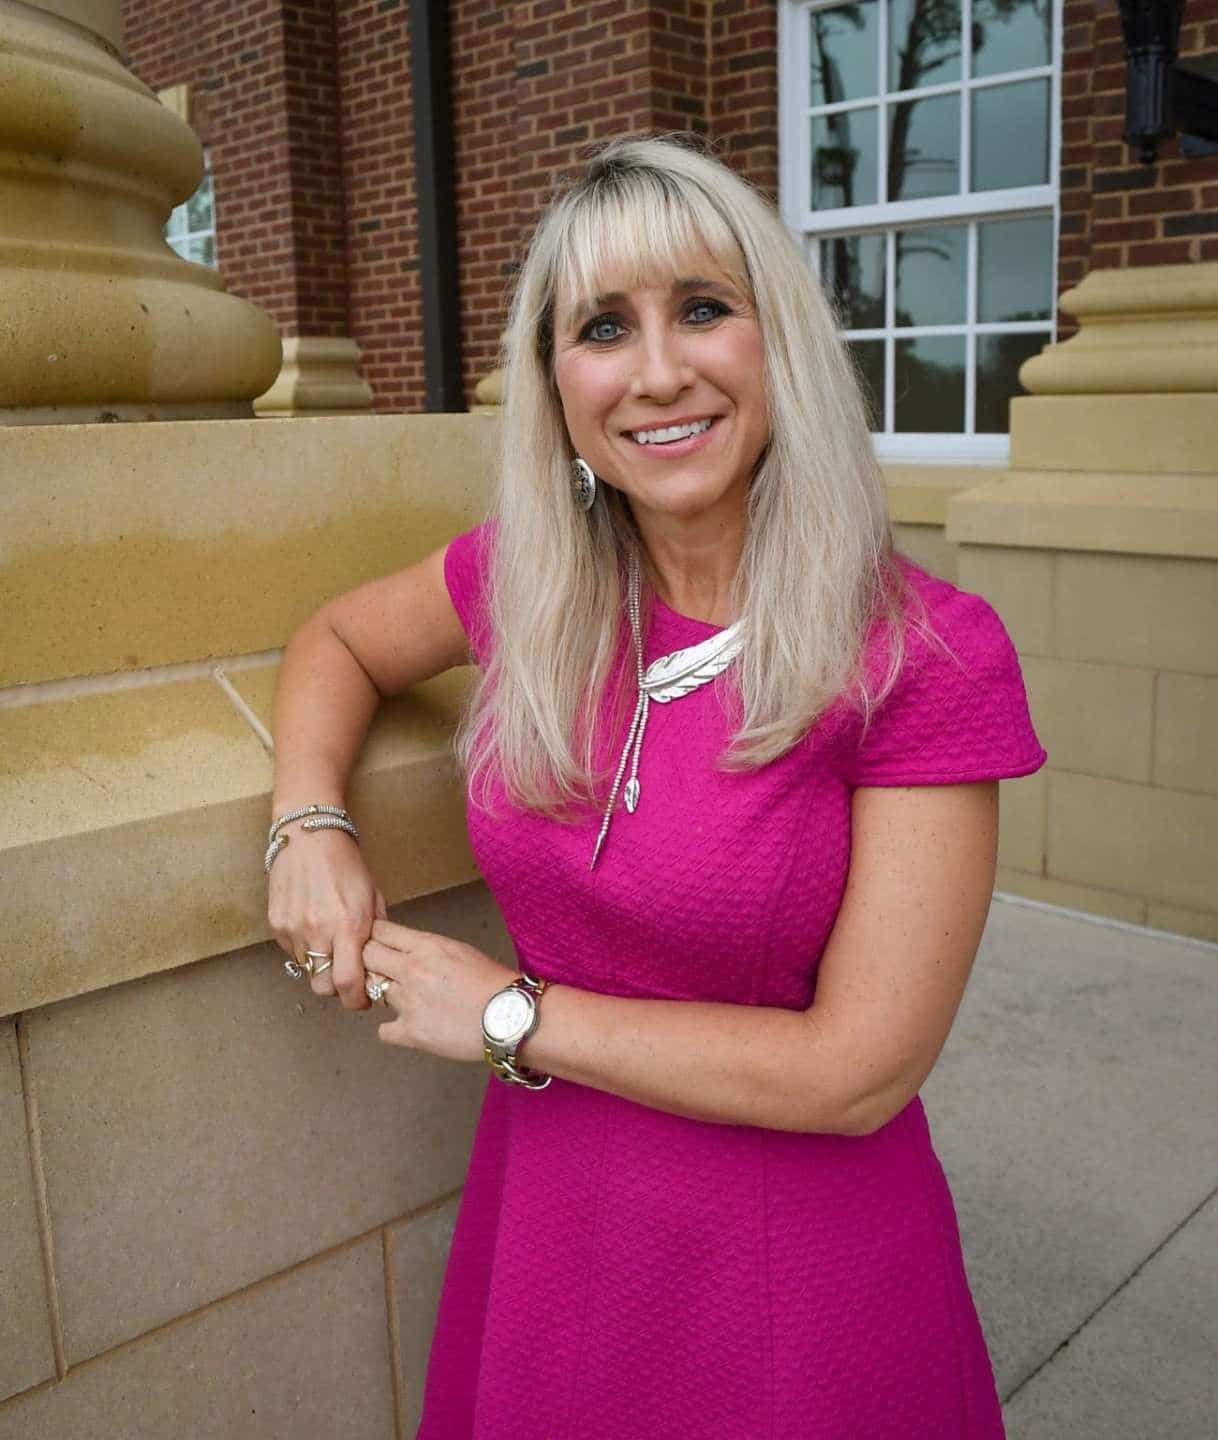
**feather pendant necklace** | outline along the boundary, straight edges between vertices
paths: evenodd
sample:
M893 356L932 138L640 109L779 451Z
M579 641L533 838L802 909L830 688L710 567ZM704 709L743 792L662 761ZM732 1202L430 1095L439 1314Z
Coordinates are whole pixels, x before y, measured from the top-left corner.
M688 694L714 679L736 658L743 646L742 622L739 618L731 625L697 644L661 656L644 670L639 604L640 574L638 552L632 548L629 560L627 600L636 663L638 699L609 797L589 868L594 867L609 827L622 777L629 757L633 754L630 777L625 787L623 798L627 812L633 814L642 794L637 770L650 702L667 703Z

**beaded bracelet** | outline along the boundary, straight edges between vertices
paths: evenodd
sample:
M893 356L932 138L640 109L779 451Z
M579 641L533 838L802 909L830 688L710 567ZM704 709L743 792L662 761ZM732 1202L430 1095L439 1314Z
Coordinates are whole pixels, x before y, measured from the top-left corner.
M304 817L301 830L341 829L359 843L360 835L357 827L345 809L330 805L308 805L289 812L275 820L270 827L268 846L264 858L264 869L268 874L279 853L287 846L291 837L280 832L285 825Z

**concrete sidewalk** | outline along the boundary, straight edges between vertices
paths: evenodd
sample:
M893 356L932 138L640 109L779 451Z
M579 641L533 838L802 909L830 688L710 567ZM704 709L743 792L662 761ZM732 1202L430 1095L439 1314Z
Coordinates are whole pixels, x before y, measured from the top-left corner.
M996 896L972 980L949 1041L922 1093L937 1145L955 1195L970 1278L991 1349L1010 1440L1209 1440L1218 1437L1218 947Z

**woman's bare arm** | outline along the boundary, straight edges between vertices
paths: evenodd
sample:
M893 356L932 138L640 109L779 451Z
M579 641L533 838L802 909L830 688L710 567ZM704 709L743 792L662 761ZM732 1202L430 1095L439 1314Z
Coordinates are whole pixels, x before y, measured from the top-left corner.
M365 584L326 603L297 629L286 647L277 682L273 708L275 814L314 801L339 805L378 702L468 660L467 638L443 580L443 546L412 567Z
M414 566L356 588L325 604L294 632L284 652L273 703L273 817L312 803L344 805L346 788L379 701L469 659L467 640L443 578L444 546ZM361 952L377 916L385 913L384 901L350 836L336 829L301 835L299 820L283 828L290 842L275 860L269 877L268 918L278 944L301 961L307 948L333 955L333 969L310 979L315 994L339 994L346 1008L367 1008Z
M852 803L852 856L846 893L819 968L815 1003L806 1011L707 1002L625 999L556 984L542 998L540 1027L520 1048L524 1065L689 1118L794 1131L866 1135L892 1119L918 1091L939 1055L962 997L988 913L997 859L998 784L992 781L950 786L858 789Z

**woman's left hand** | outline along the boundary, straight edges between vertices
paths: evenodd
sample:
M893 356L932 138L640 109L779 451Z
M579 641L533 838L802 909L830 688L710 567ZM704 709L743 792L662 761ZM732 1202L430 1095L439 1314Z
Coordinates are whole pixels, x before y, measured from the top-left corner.
M382 919L376 919L362 953L365 970L383 975L393 982L384 994L395 1017L378 1026L378 1038L385 1043L409 1047L454 1060L481 1061L484 1057L481 1029L482 1012L491 996L508 985L518 974L472 946L448 937L410 928Z

